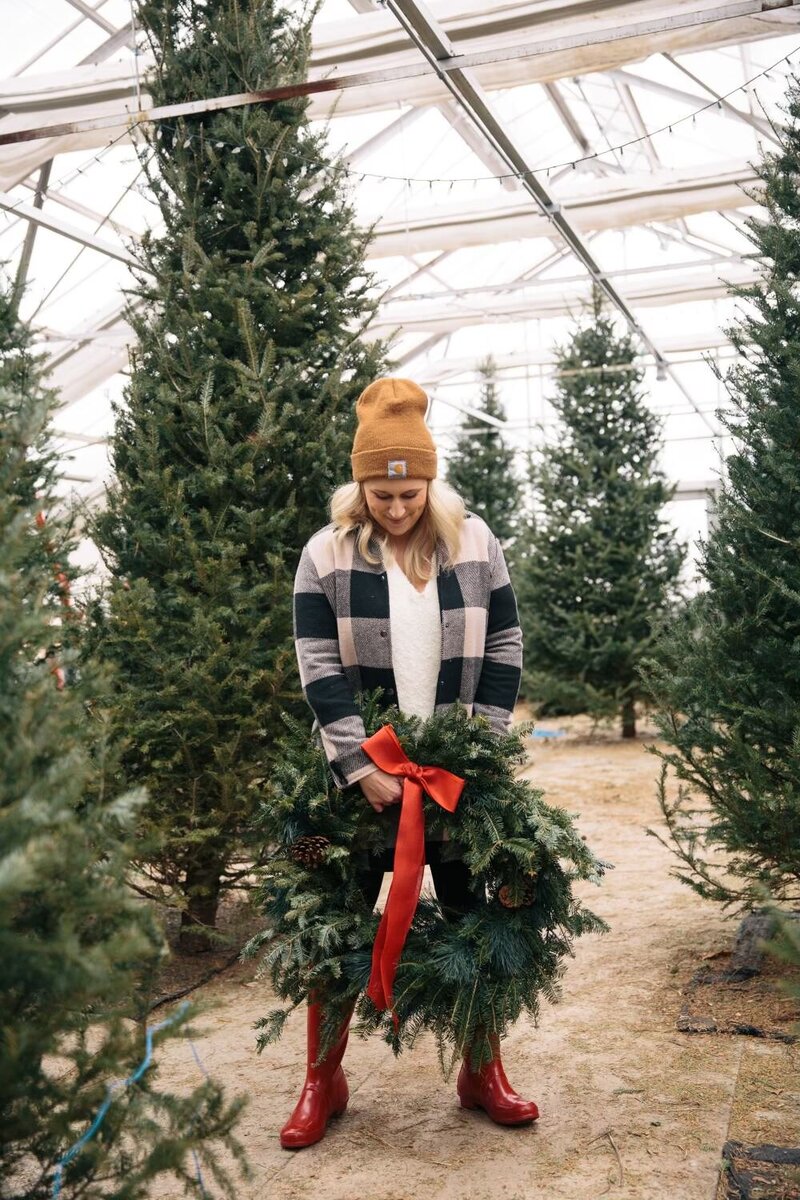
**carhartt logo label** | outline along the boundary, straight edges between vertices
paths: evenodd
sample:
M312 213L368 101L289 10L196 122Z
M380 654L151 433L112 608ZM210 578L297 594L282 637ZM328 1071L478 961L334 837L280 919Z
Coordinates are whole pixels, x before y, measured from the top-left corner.
M388 478L403 478L407 477L407 464L406 460L392 460L388 462Z

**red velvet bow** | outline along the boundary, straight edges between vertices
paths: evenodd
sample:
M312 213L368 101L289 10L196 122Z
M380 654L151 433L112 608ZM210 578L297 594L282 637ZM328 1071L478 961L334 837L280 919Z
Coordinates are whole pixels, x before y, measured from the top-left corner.
M362 742L362 747L377 766L385 772L403 777L402 805L393 866L393 879L373 948L372 967L367 994L379 1010L393 1008L393 986L397 967L415 912L421 889L425 859L425 829L423 809L423 790L438 804L450 813L455 811L465 783L463 779L440 767L422 766L409 760L402 748L393 727L385 724L376 734ZM398 1027L398 1016L393 1012L394 1024Z

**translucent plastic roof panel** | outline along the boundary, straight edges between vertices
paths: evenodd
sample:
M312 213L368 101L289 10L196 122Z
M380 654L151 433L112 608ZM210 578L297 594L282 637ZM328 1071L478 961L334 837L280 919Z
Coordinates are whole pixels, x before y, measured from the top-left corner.
M570 0L506 0L486 5L469 0L435 0L428 7L460 54L483 56L471 69L500 125L671 367L666 379L645 353L650 402L664 420L665 465L674 481L687 486L715 478L720 444L713 411L726 399L706 360L731 361L724 330L734 312L724 283L746 281L755 268L741 222L754 205L746 193L760 149L775 144L769 122L780 121L789 57L800 47L800 6L747 14L721 0L645 0L588 7ZM349 192L362 223L376 226L369 257L381 303L373 332L381 337L396 329L394 351L401 373L417 378L433 395L432 422L444 452L479 397L478 363L490 352L495 355L508 435L521 450L552 434L553 347L565 339L590 290L587 271L534 201L508 171L466 111L431 72L419 72L421 56L388 9L365 0L325 0L315 22L311 76L398 71L402 77L314 97L309 110L350 166ZM0 1L5 33L0 48L0 130L115 113L121 124L112 134L91 132L0 149L0 259L16 270L42 165L53 162L30 263L24 313L33 320L64 402L56 423L71 458L65 471L82 495L97 497L109 468L104 440L112 429L111 400L121 397L130 333L120 315L130 274L124 254L159 214L143 186L136 155L124 132L125 112L146 102L147 52L132 53L129 0L104 0L91 20L62 0Z

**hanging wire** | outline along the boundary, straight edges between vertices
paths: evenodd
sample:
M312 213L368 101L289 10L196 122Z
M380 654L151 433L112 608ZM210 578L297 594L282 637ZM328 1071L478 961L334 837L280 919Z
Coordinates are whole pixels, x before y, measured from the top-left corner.
M368 179L383 182L394 182L407 185L416 184L426 185L430 188L436 183L448 184L450 190L456 183L471 184L473 189L480 183L515 179L519 180L545 173L549 179L551 172L563 169L576 169L580 164L609 155L624 155L624 150L637 146L662 133L673 133L674 127L690 121L695 125L697 116L715 108L722 111L722 101L748 89L763 77L772 78L770 73L783 63L793 66L791 56L800 53L799 45L772 64L718 98L713 99L696 109L663 125L617 144L585 155L531 168L526 171L463 177L422 177L369 172L340 163L339 168L343 173L362 183ZM234 148L236 144L219 139L218 145ZM177 128L165 120L157 123L168 127ZM196 139L199 135L188 134L190 139ZM789 76L792 72L785 72L783 77Z
M662 133L673 133L674 127L690 121L695 125L697 116L715 108L722 111L722 101L751 88L761 78L771 79L774 71L783 63L793 66L792 56L800 53L799 45L772 64L718 98L711 100L697 109L636 137L630 138L614 146L585 155L531 168L526 171L463 177L420 177L367 172L340 162L323 169L330 171L338 170L359 182L370 180L399 183L409 186L416 183L431 186L435 183L448 184L450 190L456 183L471 184L473 189L480 183L513 179L521 180L544 173L548 179L552 172L563 169L576 169L580 164L609 155L624 154L624 150L638 145ZM115 143L128 136L128 127L108 142L100 153L106 153ZM216 138L216 145L241 151L241 144ZM165 120L156 123L177 133L179 126ZM190 133L184 130L187 142L197 141L202 135ZM5 212L12 212L25 201L21 198L17 203L8 207ZM99 161L99 154L88 162ZM79 174L86 168L76 168ZM784 78L792 72L784 72Z
M762 78L772 79L771 73L783 62L793 67L791 56L800 52L799 45L777 61L720 97L712 100L693 111L635 137L602 150L594 151L585 155L535 167L523 172L509 172L496 175L469 177L410 177L371 173L359 171L360 177L388 181L426 184L437 183L466 183L474 185L478 183L491 180L522 179L545 172L548 178L551 172L567 168L576 169L578 165L607 155L624 154L625 149L636 146L662 133L673 133L674 127L690 120L694 125L698 116L714 108L722 112L722 101L746 90ZM353 174L353 170L344 165L344 172ZM792 73L784 72L783 79Z
M171 1016L160 1022L147 1026L145 1038L145 1054L143 1060L129 1077L106 1084L106 1096L89 1128L69 1149L61 1158L55 1168L51 1196L55 1200L61 1195L64 1169L96 1134L102 1125L116 1094L137 1083L151 1065L153 1054L153 1038L156 1033L174 1024L184 1016L190 1007L190 1003L185 1000ZM196 1169L198 1182L202 1196L207 1196L197 1154L192 1150ZM196 1061L208 1079L208 1074L201 1062L194 1043L189 1041Z
M28 317L28 321L34 321L41 311L47 304L66 277L77 264L88 247L84 245L77 251L49 289L39 301L36 307ZM123 202L132 189L143 172L144 167L140 167L123 191L103 218L96 226L93 232L98 233L106 223L110 222L114 212Z
M76 178L83 175L94 163L101 163L105 155L119 142L128 136L129 130L125 129L106 143L99 151L86 159L80 164L74 167L58 180L49 185L47 191L47 197L55 195L70 184ZM24 196L8 207L4 211L9 214L26 202ZM0 236L8 232L13 228L17 221L26 218L20 217L15 220L10 220L4 229L0 232Z

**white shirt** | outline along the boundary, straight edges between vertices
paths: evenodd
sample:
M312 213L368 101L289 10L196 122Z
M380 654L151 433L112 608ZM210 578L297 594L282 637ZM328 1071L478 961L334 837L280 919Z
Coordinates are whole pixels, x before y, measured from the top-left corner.
M423 591L419 592L394 561L387 570L389 593L390 627L392 663L396 683L398 706L403 713L426 719L431 716L434 710L441 659L441 623L435 562L432 578L428 580Z

